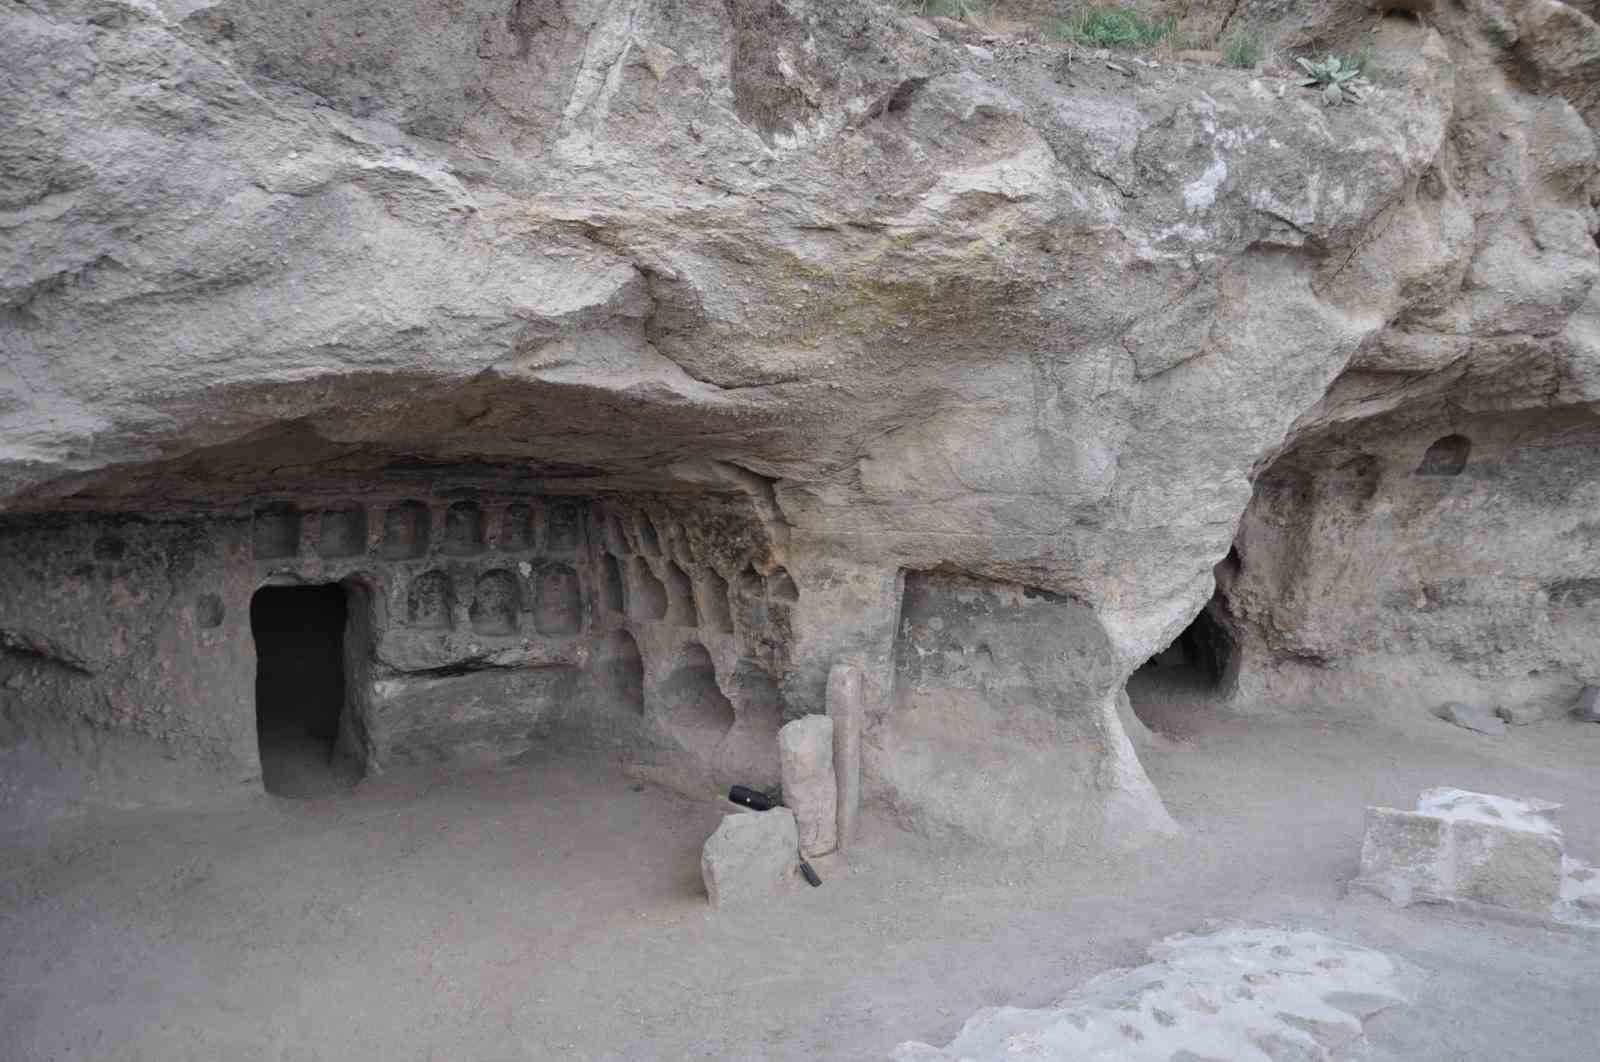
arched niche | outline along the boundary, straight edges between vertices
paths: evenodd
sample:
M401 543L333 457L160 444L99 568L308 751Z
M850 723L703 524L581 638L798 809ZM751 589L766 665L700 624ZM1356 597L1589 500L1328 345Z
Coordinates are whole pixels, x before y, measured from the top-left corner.
M258 510L255 514L252 530L253 548L256 559L260 560L289 558L297 555L299 551L300 529L300 513L291 503L274 503Z
M643 621L654 621L666 618L668 606L667 590L642 557L634 557L631 563L632 574L629 599L629 614L632 619Z
M472 556L484 550L484 532L482 511L476 503L469 501L460 501L450 505L446 512L442 552L455 556Z
M389 507L384 513L384 531L381 553L384 558L392 560L416 559L425 556L429 547L431 531L431 517L428 507L420 501L404 501Z
M516 633L520 608L517 578L512 572L496 568L484 573L476 580L473 599L469 609L469 618L474 632L489 635L503 635Z
M717 685L715 667L705 647L697 642L688 642L667 678L658 690L663 718L671 730L688 744L704 747L715 746L732 728L735 721L735 708Z
M535 601L534 618L536 631L545 635L570 635L579 632L582 626L582 598L579 578L575 570L566 564L549 564L538 573L535 588Z
M569 502L561 502L551 505L548 511L545 549L549 552L565 554L576 551L581 543L581 514L577 505Z
M534 518L533 509L525 504L517 503L507 507L502 514L498 543L498 547L504 551L513 552L531 549L534 545Z
M342 558L360 555L365 552L367 531L366 509L362 506L354 503L325 509L321 514L318 553L325 558Z
M665 565L666 585L668 597L668 620L676 625L690 627L698 626L699 618L694 596L692 583L687 574L675 562L667 561Z
M732 633L734 629L732 610L730 606L728 584L717 572L709 570L701 578L701 612L707 625L711 630L721 633Z
M453 587L450 578L443 571L431 570L418 575L411 583L407 591L406 620L408 625L416 628L441 630L451 628L454 603Z
M631 715L642 716L645 710L643 688L643 661L636 641L627 631L618 629L611 632L601 644L594 658L594 666L597 670L598 686L609 707Z

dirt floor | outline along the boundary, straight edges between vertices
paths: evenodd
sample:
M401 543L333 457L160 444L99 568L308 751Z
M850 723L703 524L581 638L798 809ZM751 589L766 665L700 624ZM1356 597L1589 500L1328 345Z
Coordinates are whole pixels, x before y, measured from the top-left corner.
M1400 910L1342 891L1355 869L1365 804L1411 805L1421 787L1440 784L1562 801L1569 853L1600 862L1600 726L1555 721L1487 739L1418 713L1405 727L1307 717L1243 718L1222 713L1182 688L1135 687L1142 716L1168 735L1143 755L1185 836L1128 858L1076 852L1038 860L936 846L870 816L848 864L823 865L828 881L746 915L713 914L701 894L697 857L719 811L624 779L616 764L572 755L535 757L493 773L384 775L347 792L301 800L262 797L224 810L106 814L6 842L0 865L0 1058L8 1060L409 1060L882 1059L901 1040L946 1043L975 1009L992 1004L1044 1005L1097 972L1139 962L1152 939L1221 922L1301 926L1383 950L1415 967L1415 1005L1377 1017L1356 1056L1376 1060L1588 1060L1600 1056L1600 933L1492 923L1437 909Z

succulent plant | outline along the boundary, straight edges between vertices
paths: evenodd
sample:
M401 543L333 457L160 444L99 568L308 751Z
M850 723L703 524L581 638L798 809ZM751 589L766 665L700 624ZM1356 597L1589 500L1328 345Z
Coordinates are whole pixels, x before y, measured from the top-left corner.
M1360 103L1365 96L1371 83L1362 75L1362 67L1329 54L1321 63L1304 58L1296 60L1308 76L1298 82L1301 87L1318 87L1325 106L1334 106L1344 103Z

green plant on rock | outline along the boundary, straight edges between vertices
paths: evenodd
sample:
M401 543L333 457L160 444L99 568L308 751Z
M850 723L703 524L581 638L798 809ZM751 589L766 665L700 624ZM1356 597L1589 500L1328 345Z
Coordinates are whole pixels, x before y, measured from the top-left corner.
M1132 9L1116 7L1095 7L1076 12L1060 34L1086 46L1102 48L1134 49L1151 47L1159 43L1171 33L1175 25L1174 19L1150 19Z
M1239 31L1226 38L1222 44L1222 54L1224 62L1231 67L1243 69L1253 68L1264 59L1265 49L1264 38L1259 31Z
M1360 66L1349 66L1338 57L1330 55L1321 62L1315 62L1301 57L1296 61L1308 75L1298 83L1303 87L1318 87L1324 106L1335 106L1345 103L1361 103L1371 83L1362 76Z
M1353 51L1335 54L1344 69L1355 69L1359 75L1371 79L1378 77L1374 61L1375 57L1374 49L1369 45L1365 45Z

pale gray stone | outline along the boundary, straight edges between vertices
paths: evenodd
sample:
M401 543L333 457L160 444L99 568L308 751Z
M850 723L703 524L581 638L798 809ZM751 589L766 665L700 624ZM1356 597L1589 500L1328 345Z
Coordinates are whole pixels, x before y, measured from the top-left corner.
M1406 1004L1399 967L1386 955L1310 932L1270 928L1241 928L1211 934L1168 938L1150 947L1148 964L1094 978L1049 1008L1033 1010L1007 1006L989 1008L974 1015L944 1049L916 1041L899 1045L892 1056L898 1062L1011 1062L1023 1058L1051 1062L1114 1058L1123 1062L1261 1058L1327 1060L1363 1033L1366 1021L1381 1011Z
M1436 708L1434 714L1444 720L1460 727L1493 736L1504 735L1506 728L1505 721L1499 717L1490 708L1453 702Z
M827 713L833 724L833 758L837 789L837 841L839 849L847 849L854 839L860 810L861 786L861 736L864 713L862 678L860 667L849 663L838 663L830 670L827 689Z
M1501 705L1495 709L1495 714L1506 723L1515 726L1527 725L1543 721L1546 717L1544 706L1532 704L1515 704L1513 705Z
M1448 849L1450 840L1449 822L1441 817L1380 807L1369 807L1366 811L1366 825L1360 857L1359 884L1401 906L1446 897L1451 887Z
M1510 828L1503 825L1469 820L1457 820L1451 823L1456 898L1547 916L1561 892L1563 847L1559 833Z
M1368 807L1357 885L1401 905L1417 902L1467 902L1551 917L1562 888L1564 870L1562 837L1554 817L1560 805L1442 787L1423 791L1414 812L1378 807Z
M820 856L837 848L837 786L834 769L834 723L827 715L810 715L786 724L779 732L780 763L783 782L784 803L794 812L801 852L807 857Z
M718 908L745 907L769 902L794 882L798 869L798 838L793 814L785 807L761 812L750 811L725 815L717 829L703 846L701 863L702 875L710 904Z

